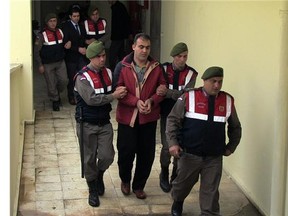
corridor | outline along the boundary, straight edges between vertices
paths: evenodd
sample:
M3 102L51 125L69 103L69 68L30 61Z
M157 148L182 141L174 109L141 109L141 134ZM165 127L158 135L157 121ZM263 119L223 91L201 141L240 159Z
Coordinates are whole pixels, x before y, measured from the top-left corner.
M113 103L113 110L111 114L114 131L114 144L116 152L114 162L105 173L104 178L106 189L105 193L100 199L100 207L94 208L88 205L87 201L88 193L85 179L81 178L79 151L77 140L75 127L74 112L75 107L70 105L67 100L65 93L62 97L62 106L60 112L53 112L51 106L50 102L47 97L45 81L43 76L35 72L34 77L34 107L36 111L35 121L34 125L27 125L25 132L25 139L20 191L19 200L18 216L32 216L36 215L43 216L90 216L142 215L151 215L166 216L170 215L170 211L172 200L169 193L163 193L159 186L159 175L160 171L159 154L161 149L160 138L160 133L157 133L156 144L156 154L152 171L149 179L145 188L147 195L147 199L143 200L137 199L133 193L128 196L124 196L120 189L120 180L118 175L116 142L117 132L117 124L115 120L115 110L116 102ZM233 181L224 172L220 188L220 202L221 212L223 216L241 215L254 216L261 216L249 202L245 196ZM198 199L198 183L184 202L183 216L196 216L200 214Z

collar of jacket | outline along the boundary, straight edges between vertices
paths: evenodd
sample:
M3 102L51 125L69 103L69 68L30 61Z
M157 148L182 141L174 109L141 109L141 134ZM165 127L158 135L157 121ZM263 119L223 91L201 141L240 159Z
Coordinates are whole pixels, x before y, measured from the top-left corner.
M133 51L125 57L124 58L122 61L122 64L127 67L132 67L132 63L134 58L134 51ZM147 66L147 70L149 68L151 68L152 71L156 66L158 66L160 63L155 60L150 56L148 56L148 61L151 63Z

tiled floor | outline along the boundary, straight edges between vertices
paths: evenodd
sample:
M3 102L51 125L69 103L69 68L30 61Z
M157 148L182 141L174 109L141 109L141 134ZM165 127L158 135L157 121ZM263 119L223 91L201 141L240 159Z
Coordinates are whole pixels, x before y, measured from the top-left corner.
M117 151L114 162L105 173L104 178L106 189L104 196L100 197L101 207L94 208L88 205L87 201L88 193L85 180L81 178L80 169L79 150L75 130L74 111L75 107L67 103L66 97L62 97L63 106L60 112L53 112L49 101L46 95L46 90L44 78L36 73L34 76L34 104L36 112L36 117L35 124L27 126L25 132L25 139L21 185L18 216L31 215L48 216L88 216L93 215L97 216L104 215L110 216L123 215L170 215L170 210L172 201L169 193L163 193L159 186L159 173L160 169L159 158L160 148L161 150L159 132L157 136L156 154L152 172L145 188L148 197L144 200L137 199L133 193L129 196L125 196L121 193L120 186L120 180L118 175L117 158ZM224 172L220 188L220 202L222 215L226 216L231 215L237 215L258 216L260 215L250 203L239 189ZM194 216L199 215L198 190L197 184L185 201L183 215L188 216ZM112 112L112 120L115 131L114 141L117 135L114 108ZM115 109L115 102L113 106Z

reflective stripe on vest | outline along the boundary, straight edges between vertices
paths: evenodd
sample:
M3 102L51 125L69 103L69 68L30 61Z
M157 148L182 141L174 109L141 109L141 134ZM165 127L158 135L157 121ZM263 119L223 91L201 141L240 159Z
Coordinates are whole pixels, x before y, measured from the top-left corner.
M190 91L189 94L189 99L188 110L185 114L185 117L190 118L208 121L208 110L206 109L202 110L202 114L197 108L195 104L198 104L198 106L207 107L209 103L205 104L197 99L195 95L195 91ZM232 105L232 98L228 95L225 94L225 98L221 99L226 101L222 101L225 105L225 107L221 105L222 106L218 105L217 104L215 100L215 107L213 121L216 122L222 122L222 123L226 122L230 115L231 115Z
M95 35L97 34L96 31L94 24L94 22L90 20L85 20L84 23L85 28L87 35ZM98 21L97 20L98 34L105 34L106 22L103 18L102 20Z
M95 94L105 93L104 91L104 87L103 87L101 82L100 79L99 74L97 73L87 71L83 73L83 74L89 82L92 87L94 88ZM108 92L112 91L112 73L110 69L107 69L102 71L104 80L107 85L107 90ZM109 79L108 81L107 76L104 76L105 71L107 72Z
M194 72L191 70L190 69L186 75L185 80L185 82L183 83L178 83L179 85L177 90L181 91L181 89L182 91L185 87L190 81L192 77ZM169 82L168 84L168 88L172 90L173 90L173 83L170 82L170 78L168 81ZM167 65L164 65L163 67L166 74L168 74L170 73L166 70L168 69ZM170 68L174 73L174 71L171 65L172 64L168 65L172 68Z
M42 34L44 39L43 45L53 45L57 44L56 41L56 39L53 31L48 30L44 30ZM63 39L64 35L61 29L57 29L56 32L58 39L58 44L63 43Z

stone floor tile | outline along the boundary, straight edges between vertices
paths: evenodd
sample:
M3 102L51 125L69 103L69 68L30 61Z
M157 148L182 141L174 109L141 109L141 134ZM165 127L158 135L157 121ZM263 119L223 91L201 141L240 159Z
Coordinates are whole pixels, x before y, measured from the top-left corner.
M37 216L65 216L65 210L37 210Z
M35 168L35 166L36 162L22 162L22 168L24 169Z
M35 157L35 161L42 161L46 162L51 161L57 161L58 159L57 155L49 154L51 155L36 155Z
M62 191L38 191L40 192L36 192L36 200L39 201L43 201L47 200L45 201L52 200L62 200L63 198L63 196Z
M119 198L119 205L122 207L133 206L144 205L146 202L146 200L141 199L137 199L134 193L132 191L131 194L127 196L123 195L122 198L120 195Z
M29 183L31 184L26 183L22 184L21 182L20 186L19 201L19 203L33 202L36 201L35 183Z
M159 203L155 204L157 203L151 205L151 211L153 214L162 215L169 215L166 213L170 211L167 211L167 209L171 209L171 204L157 204Z
M88 198L89 193L87 189L73 189L69 190L63 190L63 198L66 199L75 199L79 198L81 199Z
M75 153L73 154L60 154L58 155L59 165L60 167L75 166L79 166L80 162L80 157L79 153Z
M61 137L57 138L57 142L76 142L77 138L76 139L76 135L72 135L74 136L65 137Z
M35 153L35 149L31 149L33 148L29 149L25 149L23 150L23 154L24 156L33 155L33 157Z
M36 202L34 201L22 201L24 202L19 202L18 211L18 212L17 216L28 216L37 215L35 214L36 212Z
M163 205L167 204L171 205L173 203L173 199L171 198L170 194L165 194L163 195L164 192L162 192L162 195L150 195L149 197L147 193L147 197L146 201L148 205L149 204L152 205L157 203L158 204Z
M67 131L55 132L55 135L57 140L60 140L64 137L72 137L76 139L76 133L75 135L74 131L70 130L71 131Z
M64 205L63 200L50 200L46 201L46 200L44 201L36 201L36 207L37 211L42 211L54 214L57 210L57 212L59 211L63 211L64 209Z
M60 175L61 181L64 182L68 181L69 182L84 181L85 181L82 177L81 179L81 175L80 173L78 174L74 174ZM79 167L80 169L80 164Z
M37 160L35 163L35 167L38 168L48 168L55 167L59 167L58 162L59 161L50 161L52 160L46 161L41 161Z
M35 149L35 155L54 155L52 154L56 155L57 153L56 147L52 144L53 145L49 144L50 146L47 147L43 145L41 146L37 146L36 144Z
M68 190L78 190L76 189L83 190L88 190L88 188L87 184L85 180L81 181L71 182L62 182L62 185L63 191Z
M57 153L60 154L79 154L79 148L77 147L73 147L61 146L57 145Z
M60 176L59 174L57 175L37 175L36 178L36 182L39 183L54 183L61 182L60 180Z
M65 216L93 216L95 215L93 209L83 209L85 210L79 209L70 209L65 208Z
M26 149L34 149L34 145L35 147L34 142L34 137L32 141L32 139L29 139L25 140L24 149L23 147L24 151Z
M34 163L35 162L35 158L34 155L23 155L23 162L26 163Z
M127 214L123 214L123 212L121 208L114 208L116 207L110 208L105 208L99 207L101 208L96 208L92 209L94 210L94 215L97 216L108 216L106 215L112 216L116 216L125 215Z
M46 137L44 138L40 136L35 136L35 140L34 141L36 146L38 143L49 143L54 144L55 142L55 137Z
M149 206L143 204L143 205L126 206L124 207L123 208L124 213L130 215L138 215L136 216L145 215L149 215L150 211Z
M30 125L26 124L25 127L25 139L34 138L34 125L32 124Z
M67 140L69 141L61 141L57 140L56 142L56 146L57 148L62 147L67 147L67 148L71 147L75 148L79 148L79 145L76 139L72 141Z
M54 182L50 183L36 183L36 192L42 192L47 191L45 192L52 191L62 191L62 187L61 182Z
M56 175L60 174L59 168L55 167L45 167L41 168L36 168L36 170L35 171L37 176L50 175Z
M35 168L22 168L21 177L21 184L31 184L35 182Z
M50 127L45 127L47 126L46 124L40 127L35 128L35 132L34 132L36 136L40 136L44 133L53 133L55 130L55 128L51 126L52 127L48 126Z
M89 211L93 212L93 207L92 207L88 204L88 200L86 196L85 198L81 199L80 198L74 199L64 199L64 203L65 209L74 210L83 210L81 211L87 210L91 210Z
M59 167L59 170L61 175L76 174L80 176L81 168L79 163L79 166L67 167Z

